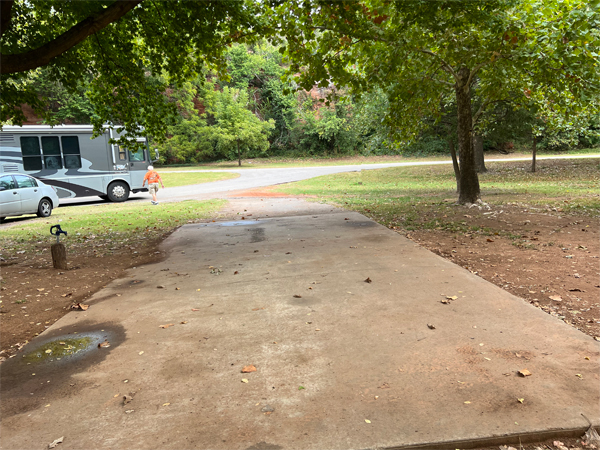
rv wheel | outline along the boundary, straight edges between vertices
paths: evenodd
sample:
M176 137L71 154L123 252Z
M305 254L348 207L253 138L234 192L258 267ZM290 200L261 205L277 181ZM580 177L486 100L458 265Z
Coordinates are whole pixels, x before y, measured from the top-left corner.
M114 202L122 202L128 199L129 195L129 188L127 184L121 181L116 181L109 185L107 194L109 199Z
M48 217L51 215L52 209L52 204L50 200L46 198L45 198L40 201L40 202L38 206L37 215L39 217Z

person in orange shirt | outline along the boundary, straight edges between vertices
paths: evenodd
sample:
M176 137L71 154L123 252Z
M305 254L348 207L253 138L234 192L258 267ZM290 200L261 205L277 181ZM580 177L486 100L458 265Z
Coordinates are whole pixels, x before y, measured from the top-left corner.
M148 181L148 187L149 191L153 198L151 202L154 205L158 205L157 197L157 193L159 189L159 181L162 188L164 189L164 185L160 176L154 169L153 166L150 165L146 174L144 178L142 188Z

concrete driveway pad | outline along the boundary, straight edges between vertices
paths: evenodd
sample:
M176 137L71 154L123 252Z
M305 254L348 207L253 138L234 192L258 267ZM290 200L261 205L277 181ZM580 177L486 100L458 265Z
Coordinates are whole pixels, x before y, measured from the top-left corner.
M130 269L127 278L117 280L95 295L88 310L69 313L24 350L27 355L45 352L38 359L18 356L2 364L2 449L41 449L63 435L59 449L340 449L466 447L509 436L542 437L557 432L586 430L583 414L599 425L599 346L592 339L508 293L359 214L320 210L320 214L186 225L173 234L164 244L171 254L163 263ZM89 336L95 336L88 349L57 360L43 345ZM252 365L257 369L243 374L242 368ZM111 347L97 347L106 340ZM525 369L532 375L518 376Z

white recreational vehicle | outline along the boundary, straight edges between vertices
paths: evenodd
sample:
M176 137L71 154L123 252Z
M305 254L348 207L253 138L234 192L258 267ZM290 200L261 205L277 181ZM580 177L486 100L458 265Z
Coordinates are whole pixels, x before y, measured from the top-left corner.
M118 145L109 143L110 139L119 137L118 131L106 128L101 136L92 139L93 127L89 125L63 125L57 126L36 125L32 126L4 126L0 132L0 173L24 173L40 179L45 183L55 187L60 198L69 198L89 196L98 196L116 202L126 201L131 191L135 193L148 190L142 187L143 178L152 159L145 148L146 138L138 138L137 142L143 145L136 151L126 150Z

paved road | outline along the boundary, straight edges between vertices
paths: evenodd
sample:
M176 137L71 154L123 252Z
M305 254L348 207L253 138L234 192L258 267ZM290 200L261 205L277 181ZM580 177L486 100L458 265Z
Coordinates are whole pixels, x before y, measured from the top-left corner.
M236 169L204 170L184 171L180 172L224 172L239 173L240 177L233 179L195 185L167 188L161 191L159 195L161 201L179 201L191 199L199 199L216 198L224 196L229 192L269 186L309 179L315 177L339 173L407 166L432 165L447 165L452 163L448 161L432 161L372 164L350 165L307 167L288 168ZM600 155L585 155L583 156L558 156L538 157L538 160L553 159L599 158ZM505 161L526 161L531 158L505 158L501 159L487 159L486 162ZM131 199L145 199L150 198L148 192L131 195ZM61 201L61 205L82 203L81 199L67 199ZM100 201L98 197L91 197L83 202ZM171 173L180 171L169 171Z

